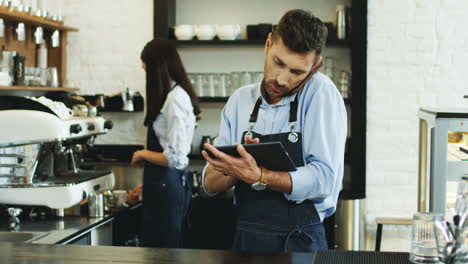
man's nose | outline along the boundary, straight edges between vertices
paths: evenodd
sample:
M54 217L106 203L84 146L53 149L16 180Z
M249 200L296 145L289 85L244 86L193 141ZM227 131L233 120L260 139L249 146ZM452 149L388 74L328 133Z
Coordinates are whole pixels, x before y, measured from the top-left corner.
M287 85L288 75L286 71L280 71L277 77L277 82L279 86L285 86Z

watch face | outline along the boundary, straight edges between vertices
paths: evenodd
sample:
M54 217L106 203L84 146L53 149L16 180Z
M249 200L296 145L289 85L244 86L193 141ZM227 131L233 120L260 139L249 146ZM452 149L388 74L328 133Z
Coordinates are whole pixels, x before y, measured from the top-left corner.
M260 182L253 183L251 187L256 191L260 191L265 190L267 186L261 182L259 181Z

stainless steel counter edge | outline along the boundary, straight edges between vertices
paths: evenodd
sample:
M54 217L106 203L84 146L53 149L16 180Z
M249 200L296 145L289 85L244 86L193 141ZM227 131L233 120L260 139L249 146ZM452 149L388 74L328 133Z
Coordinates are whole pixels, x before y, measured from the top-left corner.
M46 232L47 234L31 241L32 244L66 244L71 242L82 236L86 235L95 229L107 224L120 214L128 210L134 210L143 204L140 202L131 206L99 218L92 218L76 216L66 216L63 220L57 219L51 219L35 221L25 221L21 222L21 232ZM0 231L7 231L5 227L1 226Z

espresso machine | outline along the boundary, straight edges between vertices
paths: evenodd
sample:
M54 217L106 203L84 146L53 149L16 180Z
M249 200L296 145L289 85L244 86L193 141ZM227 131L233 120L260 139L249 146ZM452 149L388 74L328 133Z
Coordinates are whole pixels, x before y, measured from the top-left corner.
M71 110L65 115L62 110L70 110L63 105L61 111L56 107L57 103L46 105L33 98L10 96L0 96L0 204L30 206L46 206L52 209L57 209L58 216L63 216L64 209L74 206L91 195L105 191L113 188L115 179L111 170L95 170L83 163L82 154L92 147L96 137L105 134L113 125L111 121L98 116L90 117L74 117Z

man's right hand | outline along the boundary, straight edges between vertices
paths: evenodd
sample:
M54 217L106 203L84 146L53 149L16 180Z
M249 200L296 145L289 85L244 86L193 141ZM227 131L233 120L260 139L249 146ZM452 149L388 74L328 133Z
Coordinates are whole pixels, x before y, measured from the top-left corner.
M252 136L248 136L246 137L245 138L245 144L256 144L260 142L260 139L258 138L252 138Z

